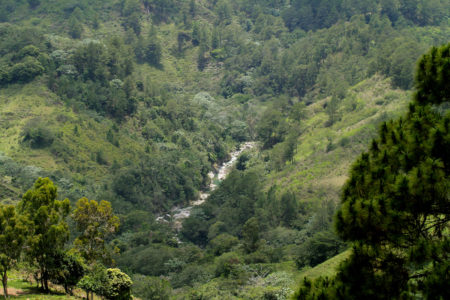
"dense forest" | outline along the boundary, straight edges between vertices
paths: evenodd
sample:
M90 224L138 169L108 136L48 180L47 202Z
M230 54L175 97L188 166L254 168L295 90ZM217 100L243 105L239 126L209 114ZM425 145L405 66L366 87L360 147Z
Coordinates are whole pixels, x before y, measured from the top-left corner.
M447 299L450 276L449 255L449 161L450 0L83 0L1 0L0 5L0 268L4 293L19 290L29 299L42 294L62 299L102 297L108 299L353 299ZM251 147L237 151L250 142Z

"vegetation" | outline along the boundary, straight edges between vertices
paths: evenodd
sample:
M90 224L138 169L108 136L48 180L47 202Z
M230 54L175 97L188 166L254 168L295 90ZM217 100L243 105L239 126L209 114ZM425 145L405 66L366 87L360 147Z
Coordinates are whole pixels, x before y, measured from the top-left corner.
M416 81L413 76L417 58L431 47L448 43L450 35L448 0L334 0L330 1L292 0L109 0L95 1L2 0L0 6L0 239L12 241L11 248L1 248L0 271L15 288L27 290L31 300L37 292L17 277L31 277L48 299L64 297L53 292L124 300L131 295L145 299L288 299L304 277L335 276L334 266L351 255L344 265L358 258L378 281L379 286L359 286L370 291L383 289L401 297L430 295L425 290L437 290L446 269L435 268L432 259L445 260L446 247L433 244L447 229L427 231L411 253L402 249L415 226L407 224L390 240L390 224L404 219L418 225L414 213L391 201L399 194L400 176L406 177L405 190L415 198L414 182L441 178L442 168L431 145L445 149L445 118L448 107L448 48L433 48L419 64ZM225 179L215 174L234 148L253 140L257 146L242 153ZM341 274L339 270L336 279L320 279L301 288L303 295L316 294L317 289L334 291ZM381 220L377 187L388 171L396 175L383 180L391 184L382 191L390 220ZM345 186L342 205L338 199L352 164L364 151L369 160L359 159L362 170L352 169L356 187ZM180 220L178 212L206 193L211 193L207 200L191 209L189 217ZM445 220L447 212L430 210L424 228ZM343 217L337 222L338 232L332 230L336 211ZM407 107L413 86L416 90L412 109ZM379 153L367 146L375 138ZM383 275L392 271L401 275L390 279ZM383 123L385 141L376 131ZM364 197L358 194L359 187L368 189ZM390 268L374 265L373 257ZM422 160L424 154L433 156L433 162ZM356 236L367 229L371 236ZM383 237L383 248L374 239ZM414 173L423 166L422 174Z
M433 109L433 104L440 105L449 98L438 89L431 88L425 82L437 85L442 79L441 75L450 56L450 44L439 48L434 48L420 60L417 76L415 100L410 106L406 116L397 120L383 123L378 138L373 140L369 151L362 154L352 168L350 177L342 191L342 206L336 214L336 227L342 239L353 242L353 250L350 258L341 264L335 279L319 279L312 284L307 280L296 296L300 299L358 299L362 297L369 297L374 299L423 297L432 299L445 298L449 296L445 281L449 278L448 255L448 195L449 171L448 167L449 119L448 111L442 114ZM354 274L364 274L355 277Z

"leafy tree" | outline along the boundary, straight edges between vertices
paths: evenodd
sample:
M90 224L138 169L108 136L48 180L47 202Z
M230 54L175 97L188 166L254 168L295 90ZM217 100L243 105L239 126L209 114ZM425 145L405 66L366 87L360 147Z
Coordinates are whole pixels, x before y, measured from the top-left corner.
M35 77L44 73L45 69L42 65L37 59L33 57L27 56L23 61L13 65L9 71L9 80L12 82L28 82L35 78Z
M96 200L89 200L86 198L82 198L77 201L75 209L72 216L77 226L77 230L82 233L76 238L74 243L77 248L85 259L90 263L99 260L107 263L110 259L110 254L106 247L105 240L117 231L120 223L119 218L113 214L111 204L107 201L102 200L99 204Z
M329 118L328 119L326 123L326 126L330 126L334 124L335 122L339 121L340 117L339 113L338 112L339 104L339 100L337 97L333 96L331 100L327 103L326 110L325 110Z
M48 283L53 270L58 267L54 260L62 250L69 237L69 233L68 226L65 220L69 213L70 207L70 203L68 199L60 201L56 200L57 196L57 188L49 178L38 178L35 183L32 189L27 191L18 205L18 211L32 221L31 224L32 234L29 239L26 253L29 261L38 267L41 285L45 291L49 291Z
M281 196L280 205L281 220L285 225L289 226L293 220L297 217L298 211L298 205L297 200L294 193L290 192L286 192Z
M9 298L7 288L8 279L7 275L9 270L16 264L22 252L24 244L27 238L28 231L26 220L21 216L17 214L14 206L10 205L5 206L0 204L0 273L2 278L3 292L5 299Z
M195 16L197 12L197 8L195 0L190 0L189 5L189 12L191 16L191 17L195 17Z
M106 276L107 284L104 292L102 295L108 299L115 300L127 300L132 299L131 294L131 287L133 283L129 276L121 271L121 270L116 268L106 269Z
M226 233L224 233L219 235L213 239L209 242L209 246L210 246L212 251L215 256L221 255L229 251L240 242L237 238Z
M55 136L52 131L42 124L43 120L41 119L33 119L27 123L23 130L21 134L23 137L22 141L27 144L32 148L42 148L50 146L54 142Z
M82 33L83 33L83 27L81 23L78 18L76 18L73 14L69 19L68 23L69 29L69 33L71 37L75 39L79 39L80 38Z
M55 261L55 266L52 271L51 277L51 281L57 284L63 285L65 290L66 294L72 294L73 287L77 285L77 284L84 275L86 269L83 258L73 251L70 251L61 252L56 254Z
M171 288L170 284L167 280L156 277L149 277L141 275L134 275L133 278L133 286L132 288L133 294L143 299L169 300L171 295Z
M326 231L322 231L315 234L304 243L299 249L299 253L297 253L296 263L299 268L301 268L305 266L309 266L313 267L334 256L344 249L344 244L340 241L338 237L335 233L330 230Z
M244 243L244 247L247 252L250 253L256 251L259 246L259 239L260 239L259 235L260 229L258 220L254 217L251 218L247 220L242 229L242 235Z
M86 275L84 275L78 283L77 286L85 291L87 296L86 299L93 299L93 293L100 295L104 295L107 288L108 281L107 277L106 268L100 264L96 264L90 268Z
M108 72L107 67L107 53L105 45L97 42L91 42L88 44L78 48L73 55L74 64L79 74L83 76L85 80L99 81L103 81L107 78Z

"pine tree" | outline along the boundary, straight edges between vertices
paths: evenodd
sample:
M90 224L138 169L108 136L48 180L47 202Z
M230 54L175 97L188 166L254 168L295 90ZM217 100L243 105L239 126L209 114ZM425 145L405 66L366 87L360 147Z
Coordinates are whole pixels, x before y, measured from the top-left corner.
M407 115L399 119L382 124L378 138L373 140L369 151L362 154L351 169L350 176L342 192L342 205L336 216L336 227L341 238L353 244L353 252L350 258L340 266L337 276L333 281L321 280L313 284L304 285L297 294L297 299L318 299L321 294L323 299L377 299L412 298L423 297L433 299L449 299L448 281L450 277L450 241L448 233L450 226L450 201L449 197L450 177L450 112L440 114L435 106L448 101L450 97L448 82L450 82L449 70L450 54L450 44L439 48L434 48L420 60L416 81L416 93Z

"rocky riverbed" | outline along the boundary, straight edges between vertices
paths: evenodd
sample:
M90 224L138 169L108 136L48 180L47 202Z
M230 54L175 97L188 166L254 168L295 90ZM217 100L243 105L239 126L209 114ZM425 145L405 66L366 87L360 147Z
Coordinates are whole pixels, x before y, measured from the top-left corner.
M225 179L232 169L238 158L244 151L254 148L257 144L254 142L247 142L240 145L239 148L229 154L230 155L230 159L223 163L217 168L215 172L211 172L207 175L210 177L211 182L209 186L206 190L201 191L197 200L191 201L190 206L182 207L176 207L171 210L171 212L163 216L159 216L156 220L160 222L166 222L173 221L173 226L177 229L181 229L182 224L182 220L189 217L193 208L204 203L207 199L212 191L213 191L217 188L219 183Z

